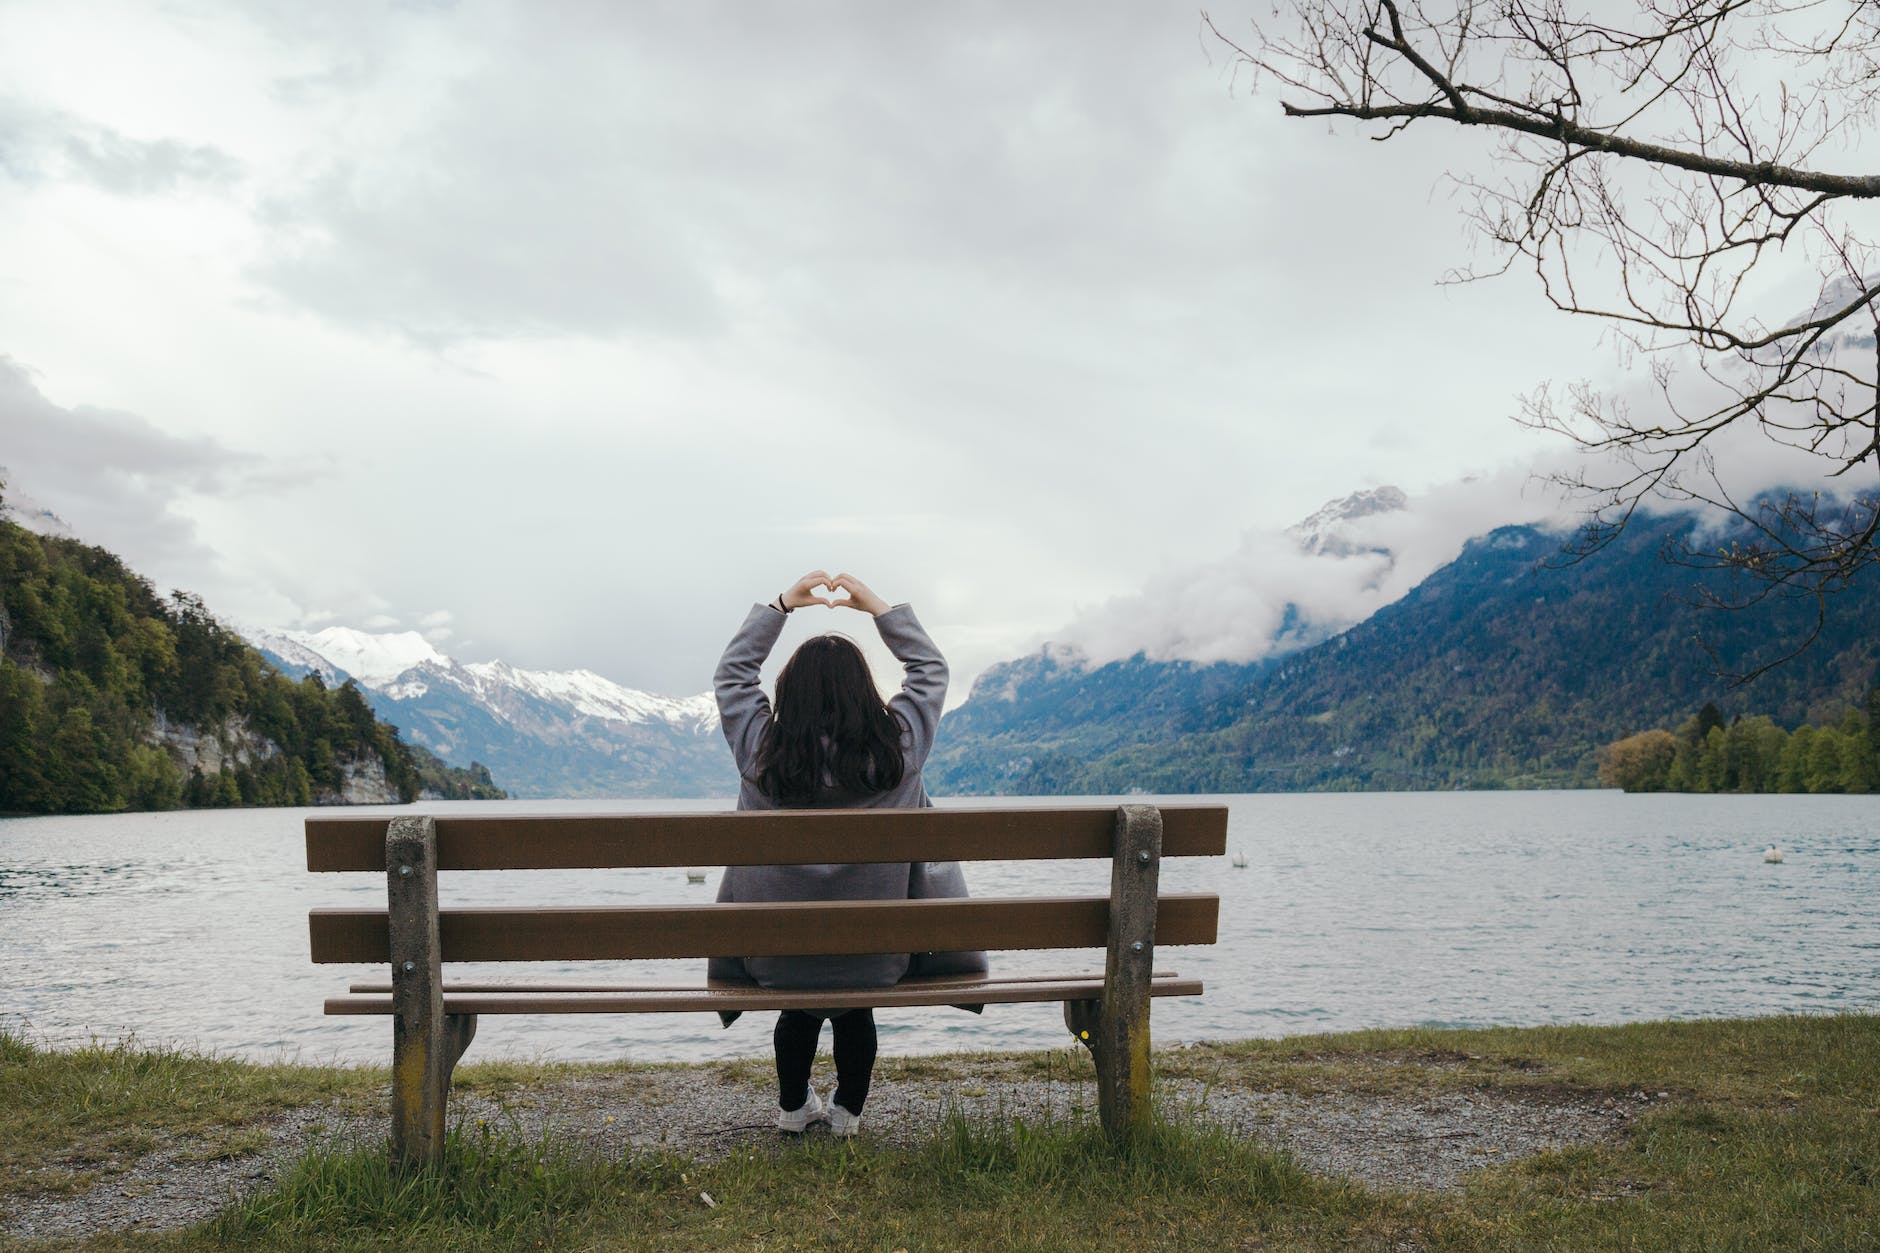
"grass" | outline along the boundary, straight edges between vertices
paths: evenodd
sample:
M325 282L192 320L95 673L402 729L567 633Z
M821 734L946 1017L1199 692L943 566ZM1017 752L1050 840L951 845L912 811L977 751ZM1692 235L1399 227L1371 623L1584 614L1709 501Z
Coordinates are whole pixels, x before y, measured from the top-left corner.
M288 1065L258 1066L173 1048L140 1046L130 1039L63 1051L39 1048L17 1036L0 1032L0 1203L11 1193L85 1190L166 1141L187 1137L231 1147L255 1142L257 1122L273 1112L311 1104L363 1107L376 1098L379 1083L369 1071Z
M443 1169L402 1173L377 1148L317 1149L278 1188L234 1207L198 1236L207 1243L237 1247L367 1248L393 1236L402 1247L463 1249L528 1247L607 1248L1084 1248L1115 1243L1146 1247L1213 1247L1227 1228L1346 1232L1365 1221L1373 1202L1357 1187L1313 1178L1282 1156L1249 1148L1216 1129L1161 1125L1119 1153L1088 1124L995 1122L955 1116L912 1152L817 1138L779 1150L749 1150L706 1165L666 1156L608 1162L485 1128L451 1137Z
M1702 1101L1781 1102L1813 1097L1872 1108L1880 1101L1880 1015L1844 1015L1522 1028L1381 1030L1204 1045L1160 1058L1157 1074L1278 1088L1299 1092L1356 1091L1383 1095L1435 1088L1559 1087L1617 1093L1643 1091Z
M208 1231L219 1242L262 1246L326 1242L340 1247L376 1244L381 1233L396 1232L402 1244L458 1248L506 1248L558 1238L563 1231L598 1216L624 1217L682 1186L686 1172L674 1161L609 1160L577 1153L547 1139L530 1140L483 1126L472 1132L451 1132L442 1168L412 1171L393 1168L382 1146L317 1145L279 1187L235 1204Z
M1541 1100L1649 1097L1623 1137L1484 1168L1453 1192L1376 1191L1318 1175L1169 1103L1169 1121L1117 1152L1076 1108L1034 1121L953 1113L913 1149L827 1140L761 1144L708 1163L655 1153L619 1159L578 1151L562 1140L482 1127L453 1135L443 1170L397 1171L379 1145L316 1144L275 1187L245 1198L205 1226L164 1236L105 1235L85 1247L506 1249L510 1248L1143 1249L1880 1249L1880 1016L1851 1015L1530 1029L1380 1031L1203 1046L1157 1056L1160 1076L1301 1093L1366 1093L1403 1100L1459 1089L1508 1089ZM73 1148L191 1127L205 1145L238 1146L243 1122L302 1099L353 1101L383 1085L384 1073L265 1067L123 1048L51 1053L0 1038L0 1176L31 1171L37 1188L61 1186L58 1170L84 1172ZM1000 1072L1064 1076L1070 1054L882 1060L881 1083ZM501 1095L599 1068L501 1063L465 1069L464 1085ZM707 1073L744 1073L714 1062Z

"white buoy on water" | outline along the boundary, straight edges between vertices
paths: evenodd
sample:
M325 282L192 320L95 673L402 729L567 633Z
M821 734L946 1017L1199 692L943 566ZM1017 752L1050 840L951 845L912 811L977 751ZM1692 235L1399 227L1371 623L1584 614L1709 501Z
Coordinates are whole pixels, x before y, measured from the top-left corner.
M1766 863L1783 863L1784 855L1779 848L1772 844L1763 851L1762 860Z
M1246 855L1242 852L1237 852L1233 855L1231 863L1234 868L1239 869L1245 869L1248 865L1248 860Z

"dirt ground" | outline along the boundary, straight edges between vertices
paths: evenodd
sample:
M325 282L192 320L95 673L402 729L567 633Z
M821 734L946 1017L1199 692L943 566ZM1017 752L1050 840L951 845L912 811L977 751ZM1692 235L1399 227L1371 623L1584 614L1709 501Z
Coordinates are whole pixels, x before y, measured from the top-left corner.
M1385 1094L1357 1089L1309 1092L1173 1077L1157 1085L1161 1110L1181 1117L1211 1120L1253 1140L1289 1151L1309 1170L1344 1176L1377 1188L1456 1188L1470 1171L1556 1148L1618 1137L1634 1115L1663 1094L1619 1096L1549 1087L1429 1085ZM588 1072L491 1095L471 1090L453 1096L452 1117L470 1126L479 1121L527 1136L553 1135L611 1155L653 1147L707 1160L754 1144L789 1150L775 1127L774 1090L755 1066L704 1066ZM277 1115L240 1140L173 1139L82 1193L7 1198L0 1233L13 1239L81 1236L110 1230L175 1228L210 1217L234 1197L266 1186L316 1141L384 1139L385 1119L344 1115L315 1105ZM1094 1116L1094 1085L1042 1076L1019 1062L920 1064L911 1075L880 1075L868 1102L862 1135L886 1144L912 1143L951 1111L996 1119ZM815 1083L826 1092L833 1077L819 1073Z

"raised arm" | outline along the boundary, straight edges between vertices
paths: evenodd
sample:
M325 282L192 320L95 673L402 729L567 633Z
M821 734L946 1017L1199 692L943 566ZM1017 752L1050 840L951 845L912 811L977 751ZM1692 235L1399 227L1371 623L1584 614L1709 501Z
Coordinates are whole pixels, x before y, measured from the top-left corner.
M932 747L943 707L949 679L948 664L907 603L891 607L852 575L846 574L838 575L830 585L849 592L849 600L834 602L872 614L883 642L904 666L903 690L889 702L889 708L903 719L912 734L907 758L911 769L920 769Z
M832 582L826 572L814 570L797 581L771 604L755 605L723 653L714 675L714 689L721 719L721 727L741 774L749 769L771 716L771 706L759 683L761 668L780 636L787 611L810 604L831 604L827 598L815 595L812 589Z
M747 772L770 718L770 702L759 685L760 670L779 637L786 617L783 612L770 605L754 605L721 657L714 675L714 688L723 731L740 774Z

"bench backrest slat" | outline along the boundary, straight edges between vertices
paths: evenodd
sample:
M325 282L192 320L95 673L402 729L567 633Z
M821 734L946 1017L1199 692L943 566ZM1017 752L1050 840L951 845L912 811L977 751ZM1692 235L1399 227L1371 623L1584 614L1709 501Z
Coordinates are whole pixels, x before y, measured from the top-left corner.
M608 960L920 952L939 950L989 950L1101 948L1109 942L1109 900L1101 897L1045 897L1017 899L990 898L542 909L464 908L438 911L442 961ZM390 959L386 910L318 909L309 917L314 962L384 963ZM1216 941L1219 900L1211 894L1161 896L1154 924L1156 946L1210 944Z
M1117 809L1107 808L845 810L605 815L443 815L435 818L439 870L475 870L664 867L923 861L966 861L1112 857ZM385 836L390 816L313 816L306 820L307 867L312 871L385 871ZM1223 806L1162 806L1162 857L1219 856L1226 852L1227 809Z

